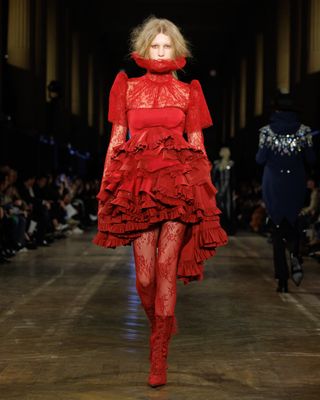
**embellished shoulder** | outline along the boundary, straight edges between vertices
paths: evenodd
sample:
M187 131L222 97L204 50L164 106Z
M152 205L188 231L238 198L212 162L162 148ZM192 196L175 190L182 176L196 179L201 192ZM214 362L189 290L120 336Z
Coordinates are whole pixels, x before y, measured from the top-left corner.
M283 134L281 135L274 133L269 124L260 128L259 145L260 148L266 147L277 153L281 155L292 155L297 154L304 148L313 146L312 140L311 129L308 125L301 124L298 130L293 134Z
M114 123L125 126L127 126L126 107L126 97L128 78L127 74L123 71L120 71L116 76L110 91L109 98L108 121Z
M269 125L266 125L264 126L259 129L260 133L262 133L267 134L270 130L271 132L271 129Z
M190 91L189 94L189 102L186 121L186 133L191 132L198 131L211 126L212 124L212 119L204 96L200 82L197 80L192 80L189 86Z
M311 128L309 126L302 124L301 125L297 133L298 135L303 136L310 137L312 141Z

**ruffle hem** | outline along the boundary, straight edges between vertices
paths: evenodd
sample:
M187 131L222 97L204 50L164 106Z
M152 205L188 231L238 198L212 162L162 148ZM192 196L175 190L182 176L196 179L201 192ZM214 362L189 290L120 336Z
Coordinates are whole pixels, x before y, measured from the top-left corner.
M181 221L187 225L186 231L178 263L177 278L186 284L194 280L203 280L203 262L215 254L215 248L227 244L227 236L225 231L221 228L219 216L221 212L216 205L215 197L217 190L212 184L210 176L211 164L201 150L192 147L181 135L173 133L168 129L154 127L134 136L123 144L115 148L110 167L102 180L100 190L97 196L99 201L98 214L98 231L93 240L96 245L104 247L113 248L120 246L129 245L144 232L151 229L164 221L173 220Z

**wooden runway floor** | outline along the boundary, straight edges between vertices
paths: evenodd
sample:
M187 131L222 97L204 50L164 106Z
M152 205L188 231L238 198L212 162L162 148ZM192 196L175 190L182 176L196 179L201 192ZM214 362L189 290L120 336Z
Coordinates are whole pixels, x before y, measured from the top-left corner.
M148 325L135 290L135 276L131 247L105 250L90 243L93 231L55 242L52 246L18 254L10 264L1 265L0 294L1 298L0 323L0 400L7 400L150 400L320 400L320 264L311 259L305 258L305 279L299 289L290 282L290 294L277 294L272 272L271 246L264 237L246 233L231 237L228 246L219 249L216 257L207 262L204 281L185 286L179 281L176 312L179 324L179 332L170 343L168 385L157 389L149 388L146 383L149 370Z

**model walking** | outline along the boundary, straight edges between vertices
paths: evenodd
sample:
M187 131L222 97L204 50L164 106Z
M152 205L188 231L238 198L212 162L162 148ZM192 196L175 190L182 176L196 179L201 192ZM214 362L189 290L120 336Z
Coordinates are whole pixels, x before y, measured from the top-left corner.
M270 116L269 124L260 128L259 148L256 154L256 161L263 166L262 193L268 215L270 219L269 224L272 236L274 276L278 281L277 292L288 293L289 271L286 252L290 252L291 276L294 283L299 287L303 278L302 258L300 252L300 238L301 232L299 218L305 201L306 191L306 164L312 164L316 161L310 127L302 124L299 114L294 105L293 99L290 94L278 94L273 104L274 109Z
M177 26L168 20L151 16L132 31L132 59L147 72L138 78L128 78L125 72L118 72L110 92L108 120L112 123L111 141L108 148L99 195L98 232L94 239L94 243L101 246L114 248L118 246L133 244L136 272L136 286L143 307L151 325L150 348L151 367L148 384L155 387L166 383L167 360L169 340L176 331L176 322L174 314L176 302L176 278L186 283L203 278L203 261L214 255L217 247L227 243L227 235L220 225L219 213L215 200L216 190L210 179L211 164L207 157L203 142L202 129L210 126L212 122L200 84L196 79L189 84L177 80L177 71L183 68L190 53L187 43ZM129 129L131 138L126 140ZM186 132L188 141L182 136Z

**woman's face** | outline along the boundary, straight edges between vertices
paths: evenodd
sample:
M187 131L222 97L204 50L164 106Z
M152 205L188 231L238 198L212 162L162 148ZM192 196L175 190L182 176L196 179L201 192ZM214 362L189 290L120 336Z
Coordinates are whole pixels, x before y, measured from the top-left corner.
M150 45L149 54L150 59L157 60L168 59L172 59L173 57L173 49L172 42L170 37L162 33L159 33L154 39Z

